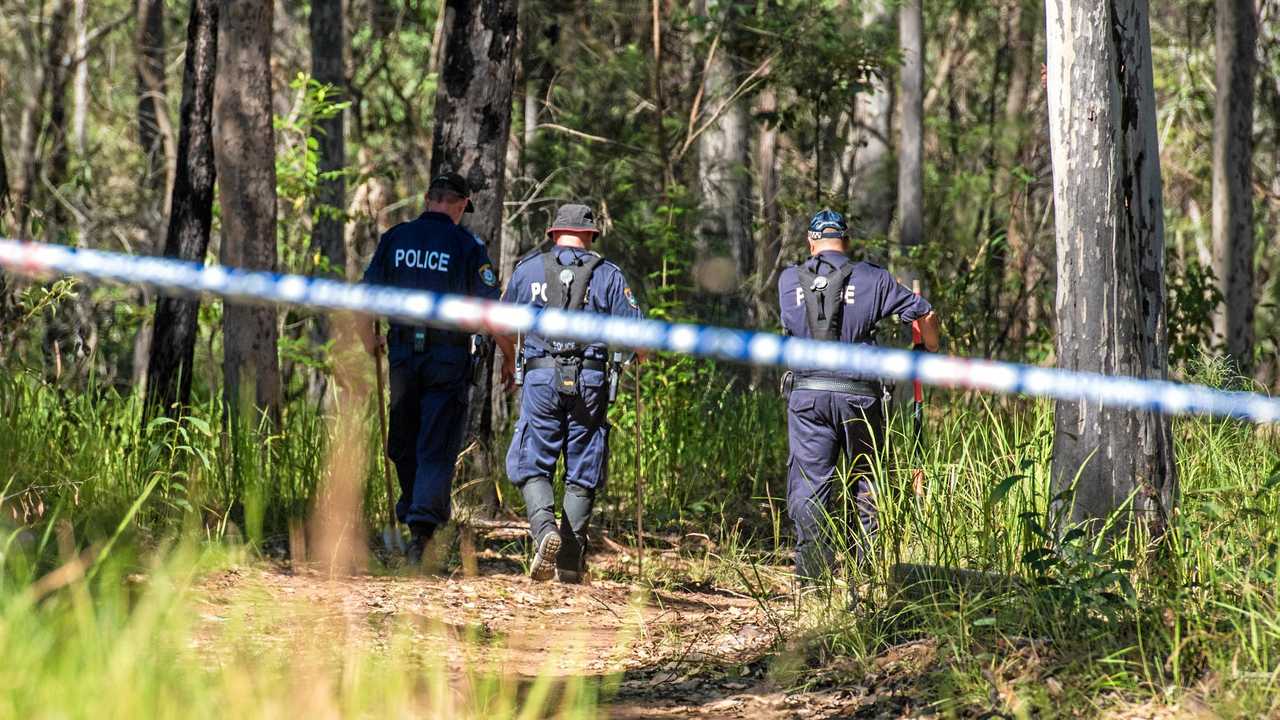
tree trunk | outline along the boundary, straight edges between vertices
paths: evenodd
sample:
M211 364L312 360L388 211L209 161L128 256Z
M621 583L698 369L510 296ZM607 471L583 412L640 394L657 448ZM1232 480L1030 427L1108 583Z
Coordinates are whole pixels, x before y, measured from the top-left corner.
M872 77L870 89L857 93L847 149L852 155L846 180L852 215L862 232L875 236L887 236L892 220L895 187L893 182L894 160L891 146L893 99L891 77ZM891 23L892 17L881 0L865 3L863 25L868 28Z
M1252 137L1258 22L1254 0L1217 0L1215 38L1216 82L1212 183L1213 268L1223 295L1225 307L1219 307L1214 316L1215 334L1222 340L1242 375L1249 376L1252 368L1254 336L1254 247L1252 168Z
M76 65L73 92L72 136L77 155L83 158L86 152L87 138L87 121L89 97L88 88L88 63L86 59L88 50L88 0L75 0L74 9L74 22L76 35L75 48L75 57L81 59ZM83 227L80 234L84 236Z
M755 260L757 282L755 296L755 327L766 328L766 319L775 316L777 312L776 288L778 261L783 245L781 222L781 210L778 200L780 189L778 158L779 128L777 118L773 117L778 111L776 89L767 86L759 95L758 112L767 119L758 124L756 143L756 159L753 173L759 180L759 209L761 220Z
M719 295L727 295L744 286L741 279L749 272L752 259L750 179L747 170L750 159L750 119L746 101L739 99L725 105L738 84L738 76L728 52L736 16L732 2L722 9L719 43L713 42L714 52L705 65L705 74L702 80L702 112L694 124L700 126L709 119L713 122L697 139L699 189L701 193L701 218L697 228L698 280L702 290ZM726 318L731 322L741 322L743 318L739 312L737 317ZM740 302L731 302L733 307L746 307ZM730 265L715 259L728 257ZM701 13L706 14L705 2Z
M437 92L431 163L431 176L447 171L459 172L471 185L476 212L464 219L469 228L490 245L501 243L505 186L505 171L515 69L518 9L516 0L495 0L479 5L463 0L447 0L442 71ZM472 389L469 423L469 440L478 444L474 469L478 477L488 480L492 472L492 418L490 373L485 372L482 381ZM483 482L482 501L490 513L496 510L497 500L493 482Z
M45 103L51 96L66 91L61 80L62 72L62 60L65 53L66 36L72 5L68 0L57 0L53 5L48 26L49 30L45 38L45 55L33 96L23 112L19 132L18 174L14 188L13 199L16 210L16 232L21 238L28 235L27 223L40 173L39 141L44 127Z
M218 0L192 0L188 26L175 182L164 249L164 256L199 262L204 260L210 238L214 189L216 176L212 127L215 77L218 57ZM195 346L197 337L199 300L162 296L157 300L146 387L148 415L158 409L176 419L190 402Z
M904 256L908 255L923 242L923 131L924 34L923 29L922 0L903 0L899 10L899 34L901 57L899 88L900 116L900 142L898 154L898 210L900 229L900 245ZM908 261L909 272L900 272L907 281L916 278L915 264Z
M274 271L277 263L276 182L272 113L271 47L273 12L272 0L220 0L218 58L214 97L216 170L219 180L221 215L221 263L256 270ZM278 418L281 393L277 344L276 310L271 307L250 307L228 303L223 319L225 392L232 418L238 410L241 390L253 386L256 406L274 419Z
M9 222L8 213L10 206L10 185L7 165L4 147L3 113L0 113L0 225Z
M345 179L341 174L329 180L324 175L341 171L346 167L344 114L340 112L333 117L317 123L312 132L318 147L317 169L321 176L312 205L312 223L311 251L327 259L328 267L324 274L345 277L346 255L343 213L346 207L345 194ZM312 0L309 21L313 80L334 87L333 99L340 102L346 98L344 60L346 43L345 10L343 0ZM313 327L312 342L319 348L329 342L335 328L344 327L345 323L334 324L328 315L322 314L316 317ZM327 373L317 370L311 372L308 385L313 402L325 396ZM334 351L340 352L350 344L351 339L337 338Z
M333 100L340 102L345 100L345 85L344 52L346 41L344 0L314 0L311 4L310 27L312 74L314 79L335 89ZM339 277L345 272L346 258L341 215L345 210L345 179L340 175L333 179L319 181L313 211L312 250L325 256ZM318 145L318 171L321 175L342 171L346 167L344 113L337 113L334 117L317 124L313 132Z
M1055 198L1058 278L1057 303L1057 354L1060 368L1165 380L1167 363L1162 200L1147 0L1051 0L1047 7L1049 105ZM1177 492L1170 419L1153 412L1098 407L1090 403L1061 402L1056 403L1053 476L1058 491L1078 480L1071 517L1099 528L1103 519L1133 499L1129 519L1148 525L1157 536L1163 532Z
M137 0L137 35L138 59L136 73L138 99L137 108L138 138L146 159L145 185L158 196L164 189L167 167L160 117L167 112L165 100L165 59L164 0Z

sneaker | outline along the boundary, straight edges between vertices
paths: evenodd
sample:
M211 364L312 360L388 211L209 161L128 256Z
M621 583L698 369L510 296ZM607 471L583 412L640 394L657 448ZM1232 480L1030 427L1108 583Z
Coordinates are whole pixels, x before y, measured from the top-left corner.
M530 565L529 574L530 578L536 581L543 581L550 580L555 572L556 559L560 551L562 542L560 534L554 530L547 530L537 544L537 549L534 557Z

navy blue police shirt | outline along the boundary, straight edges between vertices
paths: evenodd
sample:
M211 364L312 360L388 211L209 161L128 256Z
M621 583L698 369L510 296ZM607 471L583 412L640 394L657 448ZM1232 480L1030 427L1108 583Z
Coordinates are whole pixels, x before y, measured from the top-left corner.
M383 234L363 278L365 283L496 300L500 294L498 278L483 242L467 229L453 222L447 214L427 211L414 220L397 225ZM425 354L431 361L451 370L450 374L462 379L469 364L469 334L427 328ZM413 327L392 323L388 338L388 357L393 364L414 356Z
M582 311L639 319L643 314L620 268L606 259L598 265L592 275ZM514 270L503 297L505 302L545 307L547 302L545 269L539 253L533 253L522 259ZM524 351L526 360L546 356L548 352L548 343L540 336L531 333L524 338ZM584 249L565 246L556 246L551 250L564 265L589 255ZM583 357L602 361L607 359L607 350L604 344L594 344L583 348Z
M888 271L876 265L862 261L854 261L838 251L823 251L803 262L803 266L819 275L830 274L852 262L856 263L843 294L843 313L840 337L841 342L876 345L876 324L895 313L905 322L916 320L933 311L930 304L896 281ZM804 293L796 265L783 270L779 282L781 319L787 334L802 338L812 338L806 315ZM796 372L800 375L847 379L863 379L853 373L824 372Z

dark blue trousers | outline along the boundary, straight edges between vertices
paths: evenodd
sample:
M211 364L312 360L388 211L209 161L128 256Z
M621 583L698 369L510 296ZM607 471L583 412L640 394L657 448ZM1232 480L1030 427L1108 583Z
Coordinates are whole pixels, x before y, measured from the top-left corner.
M397 470L401 491L396 507L398 520L411 526L442 526L450 518L452 481L455 465L467 427L468 387L464 376L427 356L415 356L393 364L390 371L391 410L387 453Z
M562 395L553 385L555 371L549 367L527 371L523 389L520 415L506 460L508 476L517 487L533 476L553 479L559 457L565 457L565 481L592 491L604 486L607 478L609 425L607 420L608 390L605 373L597 370L582 370L579 375L579 394L575 397Z
M789 516L794 524L797 542L795 559L798 573L804 578L817 578L830 569L833 555L830 542L833 529L845 530L847 524L840 513L831 504L842 460L848 463L848 480L845 497L852 500L858 521L857 527L847 527L855 557L860 564L864 560L878 529L873 474L877 453L884 448L885 425L880 400L864 396L817 390L794 390L788 402L788 432L790 449L787 502Z

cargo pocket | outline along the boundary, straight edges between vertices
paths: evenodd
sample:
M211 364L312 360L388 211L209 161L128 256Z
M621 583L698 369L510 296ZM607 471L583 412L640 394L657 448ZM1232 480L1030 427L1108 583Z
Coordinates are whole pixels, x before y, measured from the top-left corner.
M509 479L514 483L522 482L525 478L522 474L522 465L525 454L525 445L528 422L522 417L518 421L513 433L512 440L506 458L506 471Z

